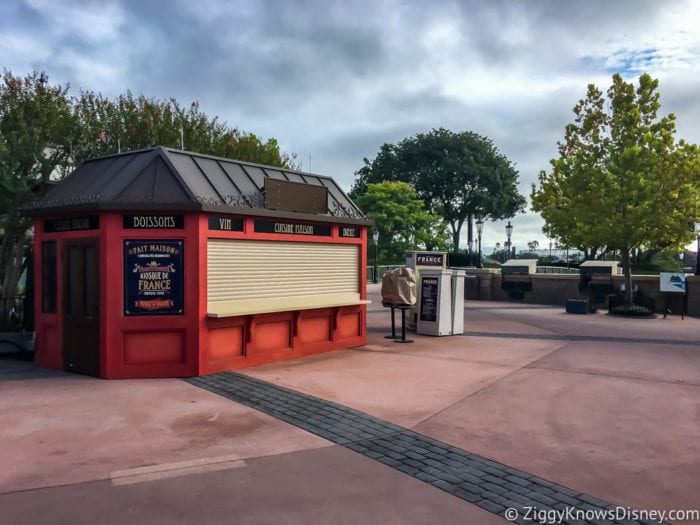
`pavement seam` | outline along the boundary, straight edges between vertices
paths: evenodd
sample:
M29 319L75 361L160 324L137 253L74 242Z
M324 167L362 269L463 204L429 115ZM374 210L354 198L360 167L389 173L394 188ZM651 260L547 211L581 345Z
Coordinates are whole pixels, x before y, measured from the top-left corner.
M466 396L458 400L446 407L435 413L416 423L413 427L414 428L429 421L450 409L456 405L482 392L521 371L530 367L530 365L560 350L565 345L561 345L549 351L526 365L512 365L514 366L518 366L518 368L490 383L478 389ZM509 365L500 365L504 367Z
M633 338L606 336L573 335L561 334L527 334L496 332L489 332L469 331L459 335L467 337L484 337L514 339L531 339L554 340L561 340L569 342L606 342L623 343L646 344L654 344L684 346L700 346L700 341L685 341L661 339L637 338Z
M192 475L233 469L238 468L245 468L247 465L244 460L239 459L235 460L202 463L188 462L193 464L176 467L153 468L149 471L141 471L145 469L136 468L134 473L127 473L130 471L121 471L116 473L110 474L110 481L113 486L119 486L136 484Z
M471 307L465 306L465 311L471 311L494 310L527 310L550 309L554 309L559 310L562 306L554 305L525 305L517 304L519 305L499 306Z
M183 379L188 383L255 409L310 432L419 480L502 517L512 509L562 510L573 506L577 509L596 509L600 511L615 509L616 505L497 462L403 427L348 407L235 372L228 371L209 375Z
M634 376L602 373L591 371L586 371L560 368L537 365L537 360L523 368L534 370L541 370L576 374L629 380L643 382L665 384L679 386L686 386L700 388L700 384L693 383L685 381L673 381L658 379L653 379Z
M444 362L453 362L469 364L474 364L505 368L511 368L515 366L527 367L530 363L525 365L515 364L505 364L502 362L492 361L481 359L475 359L467 354L459 357L437 356L428 352L417 353L402 351L403 349L394 350L393 347L381 347L376 349L369 346L354 348L351 350L356 353L378 353L383 355L387 355L405 357ZM549 354L545 354L544 357Z

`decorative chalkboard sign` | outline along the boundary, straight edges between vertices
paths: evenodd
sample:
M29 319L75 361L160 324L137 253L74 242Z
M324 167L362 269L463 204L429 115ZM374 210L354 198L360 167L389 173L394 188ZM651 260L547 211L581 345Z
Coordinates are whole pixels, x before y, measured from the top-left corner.
M124 240L124 315L129 316L170 315L182 315L184 311L184 301L183 276L184 272L183 257L184 240L155 239L151 240Z
M421 278L421 296L419 316L421 321L430 322L437 322L438 292L439 278L435 277L428 277L426 276Z

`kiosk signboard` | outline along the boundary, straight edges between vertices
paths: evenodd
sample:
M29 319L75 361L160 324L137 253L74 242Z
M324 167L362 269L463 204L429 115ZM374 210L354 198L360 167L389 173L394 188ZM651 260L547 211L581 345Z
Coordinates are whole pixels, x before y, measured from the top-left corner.
M83 217L78 217L59 219L48 220L44 221L44 231L47 233L57 233L69 231L88 230L99 229L99 217L95 216L85 216Z
M156 215L142 214L140 215L125 215L123 218L123 229L184 229L184 215Z
M331 228L330 224L324 224L302 223L281 221L261 219L256 219L254 223L254 232L259 233L290 234L296 235L315 236L331 236Z
M161 239L151 240L124 240L124 315L129 316L168 315L183 315L184 309L183 276L184 272L183 261L183 240Z
M237 231L242 232L244 229L242 217L221 216L211 215L208 218L208 230L229 231Z
M339 228L339 236L343 238L361 238L361 228L354 226L344 226L340 225Z
M444 260L445 255L442 253L432 253L416 253L416 266L433 266L443 268L445 267Z

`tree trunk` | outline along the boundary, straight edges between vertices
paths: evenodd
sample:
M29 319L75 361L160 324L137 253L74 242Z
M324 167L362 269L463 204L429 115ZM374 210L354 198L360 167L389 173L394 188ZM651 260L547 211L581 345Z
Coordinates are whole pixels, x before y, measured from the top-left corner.
M629 249L622 249L622 258L624 279L625 289L625 304L630 307L633 303L633 295L631 273L631 255Z
M452 231L453 237L453 253L457 253L459 249L459 240L463 223L463 221L460 221L456 223L453 222L449 224Z
M16 284L19 279L19 271L21 266L22 250L24 242L24 237L23 232L18 234L17 230L12 230L7 232L3 239L2 248L0 252L0 263L2 266L2 282L0 283L3 293L7 292L10 296L14 295L14 290L16 290Z
M17 290L22 268L23 247L25 238L25 231L19 232L17 224L9 218L0 251L0 325L4 324L8 319L9 310L14 304L14 299L17 295Z
M467 217L467 236L468 246L471 251L473 244L473 230L472 219L473 217L470 213Z

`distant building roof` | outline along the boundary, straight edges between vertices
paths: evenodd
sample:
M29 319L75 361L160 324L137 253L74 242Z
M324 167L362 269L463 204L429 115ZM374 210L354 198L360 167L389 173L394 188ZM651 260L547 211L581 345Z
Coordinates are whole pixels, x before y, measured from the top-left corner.
M195 211L264 215L364 224L371 224L332 178L308 173L211 156L159 146L150 148L88 160L75 170L44 197L26 208L25 213L31 216L42 216L98 210L132 210ZM328 204L327 213L313 214L272 210L265 207L264 187L266 178L302 183L327 188Z

